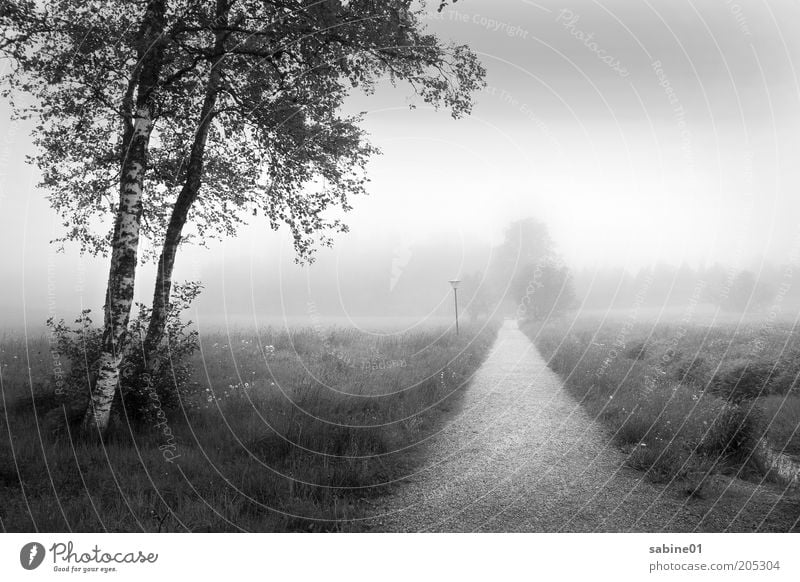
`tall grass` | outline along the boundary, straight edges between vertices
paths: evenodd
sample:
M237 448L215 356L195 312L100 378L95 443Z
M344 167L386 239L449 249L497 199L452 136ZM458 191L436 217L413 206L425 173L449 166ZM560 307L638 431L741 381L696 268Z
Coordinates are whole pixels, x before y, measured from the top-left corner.
M552 369L563 376L567 388L591 414L609 427L617 443L629 454L628 464L644 471L655 481L691 478L703 478L715 472L734 473L740 476L762 476L769 471L758 451L759 442L765 435L776 449L799 451L800 437L797 433L800 411L793 381L786 379L800 371L800 361L785 356L798 348L797 340L783 330L768 338L759 336L757 329L714 328L653 324L626 325L623 321L580 320L524 325Z
M356 531L372 497L385 493L400 474L413 468L419 445L444 412L456 405L493 341L498 326L464 328L459 336L439 328L410 333L375 335L348 329L266 330L204 336L195 365L196 396L182 400L180 409L170 412L163 426L132 426L119 417L105 445L51 435L42 420L52 399L47 378L50 367L47 342L6 342L2 348L2 389L5 403L0 415L0 499L0 525L4 531ZM31 385L21 353L40 352L30 366L36 378Z
M774 448L779 451L800 458L800 398L793 396L783 396L773 395L765 398L760 401L764 419L767 424L767 435Z

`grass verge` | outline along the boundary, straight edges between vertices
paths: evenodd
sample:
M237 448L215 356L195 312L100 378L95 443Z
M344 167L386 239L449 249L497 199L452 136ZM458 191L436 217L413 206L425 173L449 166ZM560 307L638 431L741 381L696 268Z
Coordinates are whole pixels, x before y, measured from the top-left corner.
M791 331L780 328L769 338L759 336L759 328L686 326L587 319L564 319L543 324L529 322L522 326L553 370L561 375L569 392L595 417L611 430L617 443L628 453L628 464L645 472L654 481L690 480L697 489L713 472L760 479L769 472L759 451L759 442L764 436L775 450L796 454L800 449L800 404L794 380L800 370L800 359L792 359L800 348Z
M0 412L0 528L4 531L146 531L358 531L370 498L385 493L413 457L407 453L434 427L442 413L455 405L495 339L497 325L464 327L459 337L441 328L395 334L372 334L346 329L244 332L202 337L202 351L195 362L197 391L158 426L132 426L120 419L103 445L52 435L42 421L53 400L48 378L52 370L52 358L46 338L32 343L6 337L0 346L2 405Z

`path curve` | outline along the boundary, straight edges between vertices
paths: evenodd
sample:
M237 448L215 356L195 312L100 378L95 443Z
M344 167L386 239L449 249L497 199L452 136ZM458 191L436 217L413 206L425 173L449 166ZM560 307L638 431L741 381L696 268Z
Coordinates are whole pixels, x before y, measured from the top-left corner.
M785 509L785 498L772 486L757 487L740 481L717 483L716 489L724 495L703 499L688 496L678 484L668 487L644 480L643 473L625 466L625 454L610 441L610 435L581 408L513 321L506 321L489 355L464 393L460 410L450 418L440 432L421 446L422 468L404 480L394 493L379 502L369 523L375 531L517 531L540 532L565 531L745 531L786 529L786 519L774 525L770 516Z

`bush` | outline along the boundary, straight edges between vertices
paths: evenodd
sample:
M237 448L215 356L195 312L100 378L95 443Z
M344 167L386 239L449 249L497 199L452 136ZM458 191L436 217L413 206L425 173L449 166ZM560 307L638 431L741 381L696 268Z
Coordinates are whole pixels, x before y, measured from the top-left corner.
M121 388L112 407L115 415L123 414L132 421L143 421L160 408L167 409L175 408L181 400L198 391L199 387L191 381L193 370L190 357L199 348L197 331L190 329L192 322L181 322L179 315L199 293L200 287L193 283L175 286L166 324L166 342L167 364L153 368L146 365L142 345L151 313L150 308L137 303L138 315L130 322L128 339L130 347L121 368ZM63 319L57 322L50 318L47 323L56 339L59 352L70 364L62 386L57 386L55 392L58 396L56 403L75 413L88 405L92 377L96 372L102 345L103 330L93 324L90 310L84 310L75 322L76 327L67 326Z
M744 404L736 405L726 403L721 410L714 418L708 430L703 437L697 449L698 453L715 460L716 464L722 468L751 469L758 469L754 465L757 456L755 452L759 441L764 433L762 416L757 409Z
M764 421L768 428L768 439L777 451L793 455L800 455L800 396L779 396L775 395L760 400L759 404L763 413Z
M710 365L707 362L705 358L699 355L692 356L683 358L678 361L673 377L675 380L694 387L703 390L709 382L713 372Z
M769 393L774 395L799 394L800 381L798 383L798 371L796 368L796 359L789 362L782 362L779 368L775 370L769 384Z
M714 377L711 383L711 390L720 396L733 402L740 402L746 399L751 399L768 395L768 383L771 377L773 366L762 362L752 360L748 358L738 358L729 365L726 370L721 370Z
M102 342L102 330L94 327L90 316L91 310L86 309L75 321L76 327L69 327L62 318L57 324L52 317L48 319L47 324L51 331L51 335L56 338L56 343L60 356L68 361L68 368L62 383L56 385L53 392L59 397L53 404L83 402L88 402L89 390L89 380L95 361L100 354Z
M180 318L180 313L187 309L200 292L200 286L194 282L174 286L166 321L164 349L167 358L157 363L146 363L143 349L132 349L124 366L121 396L127 412L132 411L136 420L157 413L159 408L174 409L183 401L192 402L191 396L200 390L199 385L192 382L193 370L191 357L199 348L198 331L191 329L192 321L183 322ZM141 304L137 304L138 312L130 327L129 341L135 346L143 345L152 310ZM153 391L158 396L157 400L152 395Z

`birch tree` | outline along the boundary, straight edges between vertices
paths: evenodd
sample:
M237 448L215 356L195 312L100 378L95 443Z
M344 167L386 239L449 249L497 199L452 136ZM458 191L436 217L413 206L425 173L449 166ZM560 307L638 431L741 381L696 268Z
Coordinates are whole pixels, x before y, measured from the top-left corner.
M143 347L149 367L158 366L175 266L180 245L234 235L241 222L262 214L272 229L288 228L299 260L311 260L315 247L330 244L332 234L348 229L341 220L329 218L330 209L349 210L352 198L366 193L365 163L375 152L360 125L362 116L344 116L341 105L354 89L370 93L382 79L407 86L420 102L449 109L454 118L469 113L474 92L482 86L484 70L468 47L447 44L424 29L425 10L446 8L447 1L430 6L410 0L227 0L93 3L83 7L53 0L46 2L15 1L0 13L4 50L17 67L6 78L11 87L33 94L35 106L27 112L38 116L37 144L41 152L36 159L53 205L65 219L65 240L78 241L84 251L111 254L103 353L85 422L104 431L118 378L133 290L140 233L147 241L147 257L159 261L151 315ZM35 57L35 47L47 43L53 50ZM114 229L97 228L111 217ZM74 51L78 54L77 65L67 62ZM111 196L115 183L120 195L116 202ZM73 86L85 88L76 95Z
M10 2L0 12L3 56L9 58L10 72L5 75L5 96L14 98L23 90L35 99L29 106L14 104L19 116L37 116L35 140L40 152L35 160L44 175L43 185L51 191L50 200L55 206L81 188L81 176L87 179L90 196L108 195L116 182L119 196L113 205L114 227L101 246L110 248L111 261L106 293L102 349L92 381L91 399L84 420L85 428L95 427L102 433L106 429L117 384L133 298L143 203L144 178L148 163L148 149L154 124L157 90L164 58L163 43L167 0L153 0L143 4L105 8L100 4L78 5L67 2ZM86 212L78 212L66 237L79 240L84 249L99 250L101 242L85 234ZM92 159L103 162L95 169L88 160ZM79 193L78 200L86 201L86 193ZM91 188L101 181L103 189ZM111 138L113 147L103 146ZM98 116L98 107L106 113Z

